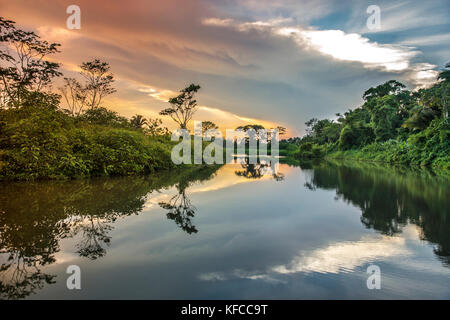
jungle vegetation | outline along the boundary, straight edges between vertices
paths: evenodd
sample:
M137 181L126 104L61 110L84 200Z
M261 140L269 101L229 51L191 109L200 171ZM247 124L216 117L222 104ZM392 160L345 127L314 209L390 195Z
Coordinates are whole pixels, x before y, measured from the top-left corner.
M306 122L306 135L301 138L292 138L280 142L280 149L288 149L287 154L299 159L324 158L346 158L358 160L425 166L442 169L446 171L450 170L450 127L448 117L448 106L450 98L450 62L439 74L437 81L430 88L422 88L416 91L408 91L405 85L395 80L391 80L365 91L363 95L363 104L359 107L349 110L343 114L337 113L335 119L319 119L314 118Z

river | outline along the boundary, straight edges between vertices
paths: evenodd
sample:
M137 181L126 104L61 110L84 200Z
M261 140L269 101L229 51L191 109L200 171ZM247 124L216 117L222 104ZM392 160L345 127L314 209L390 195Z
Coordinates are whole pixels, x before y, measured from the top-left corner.
M450 186L448 180L428 171L355 163L322 161L313 163L280 164L278 175L263 175L259 165L228 165L180 170L143 177L97 178L87 180L1 183L0 190L0 299L314 299L412 299L421 298L450 299ZM68 290L66 282L70 275L66 271L71 264L80 267L81 289ZM369 266L375 266L379 272L379 288L368 289Z

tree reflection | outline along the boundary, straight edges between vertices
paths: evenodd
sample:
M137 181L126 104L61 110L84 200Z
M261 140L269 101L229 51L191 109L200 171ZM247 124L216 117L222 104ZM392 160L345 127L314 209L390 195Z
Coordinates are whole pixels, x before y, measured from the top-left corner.
M40 267L46 264L40 257L27 257L19 252L11 252L7 254L7 262L1 264L0 269L0 299L19 299L24 298L29 295L36 292L36 290L43 288L45 284L50 284L55 283L54 279L55 275L46 274L41 272Z
M0 299L15 299L24 298L47 285L55 282L55 275L43 273L43 267L56 262L55 254L60 251L60 240L67 238L80 238L75 245L76 254L89 259L97 259L104 256L112 240L110 234L117 219L140 213L144 208L148 193L176 185L185 207L193 207L186 195L185 190L192 182L212 177L219 167L195 168L186 169L144 177L95 179L64 182L49 182L29 183L17 182L0 184ZM190 210L186 209L183 215L189 219L179 222L175 210L171 216L187 233L196 228L188 223L194 214L194 209Z
M450 196L448 179L439 177L430 172L423 170L416 172L402 168L385 168L378 166L351 163L351 165L331 162L312 165L311 177L304 186L312 190L319 188L329 190L336 190L336 197L361 208L361 220L362 224L383 234L391 236L400 233L406 224L412 223L421 228L420 238L435 244L434 252L445 265L450 266L450 217L448 208Z
M195 214L196 209L191 203L189 199L186 194L186 187L180 186L182 185L177 185L178 193L173 196L168 202L159 202L160 207L164 209L168 210L167 218L175 221L175 222L181 229L189 234L198 232L197 228L192 224L191 218L193 218Z
M200 170L196 171L194 176L188 175L182 178L176 185L177 193L172 196L169 201L163 201L159 202L159 206L167 211L167 218L174 221L182 230L189 234L196 233L199 231L192 222L192 218L194 218L196 210L195 206L193 206L187 194L186 190L195 182L208 180L215 176L218 166L202 166Z
M285 179L283 173L273 169L270 162L263 163L259 161L256 163L250 163L249 157L245 157L241 162L241 166L243 170L236 170L235 173L238 176L244 177L250 179L259 179L266 175L270 174L275 181L281 181Z
M78 250L76 251L80 256L88 258L92 260L102 257L106 254L106 246L109 246L112 238L107 234L114 228L108 223L113 221L104 221L100 218L91 216L80 221L74 226L73 233L75 234L82 233L82 239L76 246Z

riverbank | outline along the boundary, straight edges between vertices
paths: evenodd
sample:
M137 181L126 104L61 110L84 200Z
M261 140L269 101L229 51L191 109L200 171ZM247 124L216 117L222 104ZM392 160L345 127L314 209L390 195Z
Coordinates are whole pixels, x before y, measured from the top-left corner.
M71 116L58 109L56 105L34 105L25 107L0 110L0 180L25 180L68 179L98 176L121 176L150 173L174 167L170 154L173 144L168 135L153 135L139 128L133 128L127 120L113 112L103 108L97 109L77 117Z
M430 164L423 163L415 161L403 161L399 158L399 154L395 150L379 153L374 153L366 152L367 150L362 149L360 150L337 151L326 155L323 159L330 160L345 160L359 162L368 162L376 164L387 164L391 166L401 165L402 166L410 166L427 170L431 169L434 171L444 175L450 176L449 160L444 158L437 159Z
M335 159L383 163L393 165L403 165L430 168L440 172L444 175L450 176L450 158L449 154L450 146L450 131L448 122L444 119L436 119L424 130L420 132L411 134L406 139L402 137L381 142L373 142L364 146L347 149L340 148L339 142L323 144L322 145L309 142L306 142L300 145L297 152L290 155L299 160L315 159Z

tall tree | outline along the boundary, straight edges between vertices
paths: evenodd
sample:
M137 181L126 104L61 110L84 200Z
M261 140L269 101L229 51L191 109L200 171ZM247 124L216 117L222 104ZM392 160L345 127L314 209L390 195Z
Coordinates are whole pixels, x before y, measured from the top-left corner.
M194 98L195 93L197 93L201 86L198 85L192 84L187 87L181 90L179 95L175 97L169 99L170 107L165 109L160 112L160 115L168 115L179 125L181 129L186 129L188 123L192 118L193 114L197 111L198 107L197 102Z
M102 61L96 58L95 60L87 62L83 62L80 67L81 67L81 75L85 78L86 82L85 88L86 92L87 104L90 109L93 109L100 106L102 99L106 96L116 92L116 90L112 85L115 80L113 75L110 71L110 65L106 62Z
M395 80L390 80L374 88L371 88L364 92L363 97L364 101L369 101L371 98L382 97L386 95L397 94L399 93L407 87L403 84Z
M91 110L100 107L103 98L108 95L113 94L117 90L112 86L114 81L113 75L110 71L110 65L106 62L97 59L87 62L83 62L80 66L81 70L80 74L84 79L84 83L80 83L76 78L64 78L64 84L59 90L67 103L69 112L73 115L78 116L87 109Z
M39 36L33 32L24 31L15 27L15 22L0 17L0 61L2 62L0 66L0 89L1 93L0 100L0 107L19 107L27 95L27 92L39 92L50 85L53 78L63 74L57 70L61 66L57 63L48 61L46 57L58 52L59 43L50 43L44 40L41 40Z

